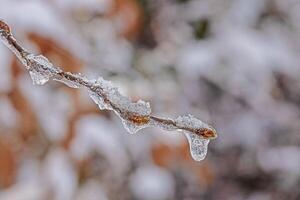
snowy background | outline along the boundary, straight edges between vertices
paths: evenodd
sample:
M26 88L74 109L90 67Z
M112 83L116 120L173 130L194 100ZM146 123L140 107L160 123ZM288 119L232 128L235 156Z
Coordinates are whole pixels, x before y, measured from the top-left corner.
M160 116L171 117L189 113L216 127L220 136L211 142L206 159L200 163L191 159L187 142L182 134L168 133L158 129L146 129L135 135L128 135L120 121L112 112L100 111L85 91L72 89L52 81L43 86L33 86L28 74L4 45L0 44L0 200L196 200L242 199L251 200L263 200L300 199L300 4L300 0L42 0L0 0L0 17L10 24L17 39L31 52L41 53L66 71L81 72L92 78L100 75L114 82L124 94L135 100L142 99L151 102L153 113Z

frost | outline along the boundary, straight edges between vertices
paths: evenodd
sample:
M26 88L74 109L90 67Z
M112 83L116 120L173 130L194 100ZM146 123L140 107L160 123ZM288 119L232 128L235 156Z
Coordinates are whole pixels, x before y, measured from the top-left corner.
M56 71L56 70L46 57L45 57L41 55L36 55L30 54L26 56L26 57L28 61L28 66L30 71L29 71L33 84L42 85L49 81L49 79L54 75L51 73Z
M191 128L194 129L206 128L210 128L207 124L196 118L192 115L188 114L190 115L185 115L177 117L175 120L175 121L178 126Z
M113 92L119 90L115 87L114 87L112 83L111 82L111 81L104 80L102 77L99 77L95 82L96 85L98 85L107 93Z
M199 161L203 160L205 157L207 153L207 151L208 145L210 140L208 139L204 139L197 135L192 133L186 132L185 131L185 135L187 138L189 143L191 155L194 160Z
M130 112L135 113L140 116L149 116L151 114L151 110L150 105L148 102L143 102L145 101L139 100L139 101L135 103L131 102L130 101L127 97L123 97L122 99L120 98L121 101L116 102L121 108L125 110Z
M162 122L158 122L155 120L151 120L151 126L154 127L158 127L166 131L173 131L177 130L177 127L171 124L164 123ZM170 121L174 122L173 121L172 119L163 119L166 121Z
M110 81L106 81L101 77L95 81L95 85L100 87L101 88L103 93L111 103L117 107L122 111L126 112L133 112L139 115L145 116L150 115L151 111L149 102L145 102L141 100L137 101L139 102L134 103L128 98L124 96L119 92L118 88L114 87ZM101 96L102 100L103 102L103 99Z

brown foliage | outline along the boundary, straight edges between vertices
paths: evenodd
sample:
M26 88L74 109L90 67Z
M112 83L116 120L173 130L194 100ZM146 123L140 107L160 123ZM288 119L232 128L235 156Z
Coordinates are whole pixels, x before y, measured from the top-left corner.
M143 13L143 11L137 0L115 0L113 8L109 11L108 17L113 18L118 20L122 20L122 24L124 24L124 26L122 26L120 31L121 35L131 40L136 38L140 32L142 28L144 18Z

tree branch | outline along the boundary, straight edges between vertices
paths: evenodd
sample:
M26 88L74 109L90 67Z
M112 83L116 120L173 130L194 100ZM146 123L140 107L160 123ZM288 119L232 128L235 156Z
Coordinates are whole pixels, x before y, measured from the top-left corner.
M127 131L131 133L134 133L143 128L148 127L159 127L167 131L179 130L184 131L189 140L191 150L193 158L197 160L202 160L205 156L200 158L196 158L193 154L193 145L207 146L209 139L213 139L217 137L215 129L191 115L180 116L174 120L162 118L151 115L151 111L150 104L140 100L137 102L133 102L128 98L121 95L116 87L113 86L110 82L100 78L96 80L90 80L80 74L76 74L68 72L64 72L61 68L53 65L48 59L41 55L35 55L29 52L19 44L12 34L9 26L4 22L0 20L0 30L1 40L17 57L29 72L34 84L42 85L51 79L57 81L62 82L70 87L77 88L85 88L89 91L90 96L99 107L101 109L113 110L121 119ZM201 151L200 153L205 153Z

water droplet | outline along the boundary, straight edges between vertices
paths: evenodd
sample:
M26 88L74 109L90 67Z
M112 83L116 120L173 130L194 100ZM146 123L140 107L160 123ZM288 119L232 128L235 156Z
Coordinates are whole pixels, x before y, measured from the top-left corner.
M196 135L191 133L185 132L185 136L187 137L189 143L191 155L194 160L199 161L203 160L206 157L208 145L210 140L208 139L204 139L199 136Z

